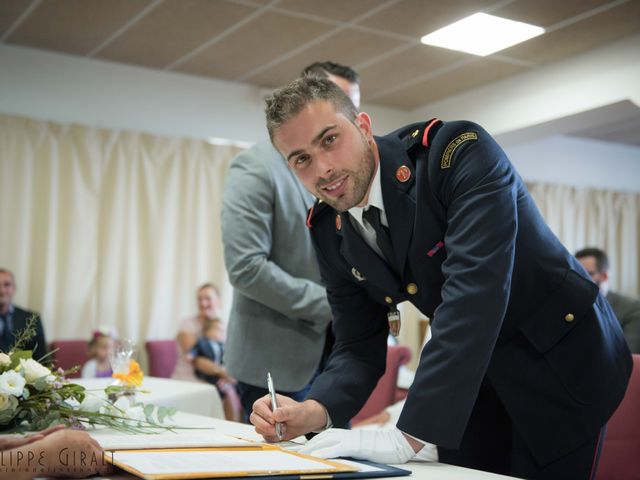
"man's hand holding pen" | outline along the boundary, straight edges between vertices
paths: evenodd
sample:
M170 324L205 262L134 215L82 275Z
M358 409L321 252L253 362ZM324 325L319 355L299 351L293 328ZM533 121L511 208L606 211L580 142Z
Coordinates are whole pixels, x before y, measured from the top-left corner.
M253 405L253 410L250 416L250 421L255 427L256 432L260 434L269 442L287 441L313 431L319 431L325 428L327 421L327 414L325 408L318 402L314 400L306 400L302 403L285 396L276 394L278 408L272 411L270 395L266 395L256 401ZM283 438L279 439L276 433L276 422L281 424Z
M278 405L275 388L273 382L270 372L267 372L267 380L268 390L271 402L271 410L274 411L278 408ZM278 441L283 441L282 424L276 421L275 426L275 430Z

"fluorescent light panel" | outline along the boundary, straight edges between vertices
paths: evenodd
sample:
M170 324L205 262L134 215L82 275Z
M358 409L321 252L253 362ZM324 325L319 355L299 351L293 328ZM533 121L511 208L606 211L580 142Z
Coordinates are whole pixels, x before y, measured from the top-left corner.
M463 19L422 37L421 43L464 52L480 56L486 56L539 35L545 32L544 28L483 13L477 13Z

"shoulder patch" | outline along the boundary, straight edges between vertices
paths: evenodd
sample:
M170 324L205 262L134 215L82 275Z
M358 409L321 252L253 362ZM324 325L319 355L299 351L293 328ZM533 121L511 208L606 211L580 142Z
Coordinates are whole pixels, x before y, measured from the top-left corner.
M318 200L309 210L306 222L306 226L311 229L315 220L326 211L331 210L330 206L324 202Z
M457 148L464 143L468 141L477 141L478 137L476 132L466 132L459 135L450 142L445 148L441 159L440 166L441 169L445 169L450 168L452 158Z

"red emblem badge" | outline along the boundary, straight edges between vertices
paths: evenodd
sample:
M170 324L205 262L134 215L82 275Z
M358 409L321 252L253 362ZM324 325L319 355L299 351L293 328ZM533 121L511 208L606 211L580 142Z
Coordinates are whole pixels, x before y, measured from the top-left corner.
M404 166L399 167L396 172L396 178L398 181L403 183L409 180L411 176L411 171L408 166L402 165Z

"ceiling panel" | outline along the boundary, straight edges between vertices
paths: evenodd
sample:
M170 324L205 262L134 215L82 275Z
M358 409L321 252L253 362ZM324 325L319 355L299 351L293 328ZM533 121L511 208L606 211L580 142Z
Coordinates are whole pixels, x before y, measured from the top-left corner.
M5 42L75 54L87 54L128 20L150 4L152 0L43 0L14 32L7 38Z
M381 97L376 98L375 103L407 109L413 109L430 102L436 101L492 81L495 81L513 74L521 73L526 67L496 61L489 58L479 58L441 76L426 80Z
M514 58L540 64L561 59L607 43L631 34L640 31L640 1L631 1L563 28L547 33L523 43L504 50L498 53Z
M180 72L212 76L225 79L234 79L267 62L316 37L329 31L332 27L324 23L297 18L293 22L291 16L273 13L265 13L240 28L228 36L177 68Z
M344 22L349 21L373 9L389 2L389 0L325 0L321 1L315 0L284 0L276 4L278 8L286 9L292 11Z
M438 69L459 61L469 59L469 55L435 47L423 45L416 45L371 66L359 69L361 81L361 88L363 95L363 101L370 101L366 98L375 97L380 92L417 77L422 77Z
M252 83L268 87L276 87L287 83L299 75L302 69L313 62L329 60L351 66L355 66L364 62L375 56L400 46L403 42L386 38L375 34L348 29L339 32L325 40L282 62L275 65L269 69L254 76L249 79Z
M0 0L0 29L7 37L4 42L156 68L269 87L281 85L298 75L300 69L313 61L332 60L355 67L361 73L363 102L380 103L398 108L413 108L417 104L466 90L493 80L553 61L558 61L640 31L640 0L404 0L6 0ZM551 30L546 34L482 60L475 56L418 44L419 37L479 10L540 25Z
M590 128L574 132L570 135L578 137L617 143L621 143L633 146L640 146L640 135L637 133L640 132L640 113L630 118L606 123Z
M31 0L4 0L0 5L0 37L4 35L14 23L27 8L31 4Z
M257 8L222 2L213 2L209 0L166 0L142 19L98 53L96 57L146 66L161 68L168 65L232 26L248 14L254 12Z
M508 4L491 12L495 15L547 28L552 25L606 4L611 3L611 0L538 0L532 1L520 0Z
M404 0L364 20L359 24L372 28L386 30L407 36L417 40L421 37L450 23L461 19L486 7L496 2L489 0L454 0L442 1Z

